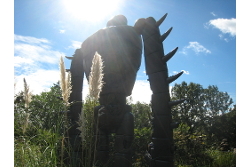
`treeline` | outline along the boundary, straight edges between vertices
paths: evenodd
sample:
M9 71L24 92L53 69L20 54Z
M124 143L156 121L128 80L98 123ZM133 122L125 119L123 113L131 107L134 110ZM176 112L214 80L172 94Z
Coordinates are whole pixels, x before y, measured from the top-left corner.
M183 82L180 84L175 84L171 90L171 96L172 100L185 99L184 103L172 108L173 121L179 125L174 130L175 154L175 164L180 167L197 166L232 167L236 165L236 155L234 151L236 147L236 105L232 106L233 102L228 93L219 91L217 87L212 85L204 89L201 84ZM65 145L63 144L66 137L65 130L67 127L67 121L64 114L68 109L63 102L59 83L52 86L49 92L43 92L38 95L33 95L27 107L25 98L25 92L19 92L15 97L14 108L15 160L15 166L66 166L64 160ZM151 121L154 115L151 110L149 104L138 102L134 103L128 99L128 104L132 106L132 111L135 119L134 126L135 138L132 146L133 150L133 166L148 166L146 156L148 145L151 141L152 126ZM93 146L90 128L86 126L86 139L85 143L88 143L89 148L86 147L85 161L91 161L86 157L92 157L86 154L93 154ZM91 116L92 103L86 98L83 108L87 111L85 116L87 124L92 121ZM83 164L91 164L91 162L86 162Z

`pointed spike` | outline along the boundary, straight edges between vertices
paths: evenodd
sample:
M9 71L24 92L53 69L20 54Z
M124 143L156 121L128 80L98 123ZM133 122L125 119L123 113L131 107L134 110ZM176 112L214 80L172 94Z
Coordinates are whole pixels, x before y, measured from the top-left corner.
M172 27L160 37L160 41L163 42L167 37L170 33L172 31L173 27Z
M182 100L170 101L169 104L171 106L172 108L172 106L180 104L184 102L186 100L184 99L180 99Z
M173 76L167 78L167 82L170 83L174 81L183 74L184 71L181 72Z
M67 57L65 58L72 60L74 58L72 57L64 56Z
M168 13L166 13L163 17L156 22L156 26L158 26L159 27L165 19L167 17Z
M175 48L175 49L170 52L161 59L165 62L166 62L170 59L171 59L178 49L178 47Z

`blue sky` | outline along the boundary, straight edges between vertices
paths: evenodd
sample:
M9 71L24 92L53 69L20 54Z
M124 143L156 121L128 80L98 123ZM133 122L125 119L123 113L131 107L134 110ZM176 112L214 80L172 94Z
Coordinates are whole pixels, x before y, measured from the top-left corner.
M167 17L160 27L161 34L173 27L172 32L164 42L164 49L166 54L176 47L180 47L174 57L168 62L169 74L172 75L183 70L184 74L170 85L172 86L183 81L201 84L205 88L209 85L217 85L220 91L227 92L236 104L236 0L166 0L162 1L150 0L118 0L114 1L108 0L99 2L94 0L88 1L66 0L38 0L34 1L26 0L14 0L14 63L15 71L16 92L20 91L23 86L22 80L24 76L31 89L35 94L45 90L51 86L59 80L59 69L58 65L60 56L71 56L85 39L100 29L105 27L108 20L118 14L126 15L129 25L133 26L136 20L140 18L146 18L151 16L158 20L166 13L168 13ZM134 101L142 101L149 102L151 93L145 72L144 62L143 60L138 73L132 96ZM65 67L70 69L70 61L65 59ZM84 93L87 94L87 84L85 78ZM89 3L94 1L94 5Z

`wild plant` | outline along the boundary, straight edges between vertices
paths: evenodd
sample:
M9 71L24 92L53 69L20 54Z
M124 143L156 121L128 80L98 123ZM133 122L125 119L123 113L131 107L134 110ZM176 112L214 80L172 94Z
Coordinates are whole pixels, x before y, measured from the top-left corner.
M64 102L67 107L71 104L69 104L69 99L71 92L72 88L71 83L71 74L69 71L66 75L66 72L63 59L61 55L59 66L60 70L60 85L62 93L62 97Z
M15 106L14 110L15 116L15 141L14 139L15 145L15 166L42 166L46 167L65 166L63 159L64 158L63 154L66 148L64 146L65 130L67 127L67 123L63 111L66 111L69 106L68 100L71 90L70 78L70 74L61 73L61 87L59 87L59 83L56 85L52 86L49 92L43 92L39 95L33 95L32 99L29 87L25 79L24 80L24 91L21 92L16 96L14 104ZM60 71L65 71L64 64L61 58L60 63Z
M100 55L96 52L92 61L92 65L91 70L89 77L89 93L84 103L83 109L79 117L79 128L78 128L81 132L80 136L81 136L83 149L84 161L84 166L92 166L92 164L95 158L94 152L96 143L95 144L96 139L94 137L95 132L94 125L94 108L99 104L98 101L100 93L102 89L104 83L103 80L104 75L103 72L103 68L104 68L102 59Z

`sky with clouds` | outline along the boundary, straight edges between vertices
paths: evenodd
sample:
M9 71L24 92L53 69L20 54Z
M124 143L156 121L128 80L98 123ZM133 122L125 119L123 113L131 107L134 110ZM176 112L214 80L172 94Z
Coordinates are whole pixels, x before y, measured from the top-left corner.
M159 30L163 33L173 26L172 32L164 42L164 46L165 54L177 47L179 48L176 54L168 63L169 75L173 75L184 70L184 74L170 85L172 87L175 83L188 82L192 82L200 84L205 88L210 85L217 85L220 91L227 92L233 99L236 104L236 0L230 0L225 1L219 0L202 1L198 0L187 1L181 0L178 1L174 0L156 1L150 0L118 0L114 1L110 0L104 1L107 3L101 3L96 0L88 1L66 0L53 0L55 1L41 0L33 1L25 0L21 1L15 0L14 5L14 77L16 85L15 91L16 93L23 89L23 79L24 77L35 95L42 91L46 91L55 83L59 80L59 60L61 56L73 56L75 49L80 47L81 43L88 37L100 29L105 27L108 20L118 14L126 15L129 25L133 26L136 20L140 18L146 18L151 16L158 20L166 13L169 13L166 19L161 25ZM152 94L145 70L143 54L141 66L137 74L137 78L132 95L133 101L141 101L149 103ZM88 85L86 79L84 81L84 97L87 93ZM64 59L66 68L70 68L70 60Z

